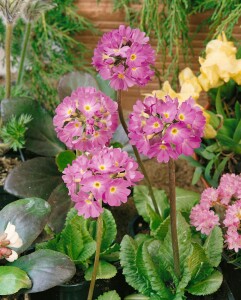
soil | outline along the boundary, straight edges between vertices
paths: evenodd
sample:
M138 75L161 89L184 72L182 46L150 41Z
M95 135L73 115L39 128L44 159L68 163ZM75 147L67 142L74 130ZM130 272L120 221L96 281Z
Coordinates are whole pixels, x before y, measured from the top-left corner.
M19 162L18 158L14 158L3 156L4 157L0 157L0 186L4 185L4 182L6 177L10 170L14 168L15 166L19 164L20 160Z

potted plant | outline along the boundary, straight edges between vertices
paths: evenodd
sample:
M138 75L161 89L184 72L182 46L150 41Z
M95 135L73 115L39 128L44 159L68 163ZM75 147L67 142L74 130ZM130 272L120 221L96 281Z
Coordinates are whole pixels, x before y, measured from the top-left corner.
M69 257L61 253L50 250L44 250L34 251L29 254L25 252L31 245L42 231L50 214L51 208L43 199L35 198L28 198L15 201L5 206L0 212L1 219L0 224L0 271L1 275L0 284L0 295L10 295L23 292L32 293L44 290L69 280L75 274L75 267Z

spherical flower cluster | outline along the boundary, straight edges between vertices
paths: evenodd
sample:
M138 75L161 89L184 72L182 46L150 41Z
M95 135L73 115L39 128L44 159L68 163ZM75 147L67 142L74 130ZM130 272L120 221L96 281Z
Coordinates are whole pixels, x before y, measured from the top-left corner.
M241 194L240 192L241 176L233 174L224 174L221 179L219 185L217 189L213 188L209 188L204 191L201 196L200 203L195 206L192 210L190 216L191 224L196 227L197 230L204 234L209 235L213 229L216 225L223 224L224 228L226 241L228 249L233 249L237 252L241 247L241 236L239 233L241 217ZM220 215L220 218L218 214L214 213L219 211Z
M108 143L117 127L118 123L117 103L116 103L103 93L91 87L85 87L79 88L72 92L71 96L64 98L63 102L56 107L56 114L53 120L54 125L59 139L66 144L68 148L76 150L89 151L94 148L99 148Z
M154 63L155 57L154 51L148 43L150 37L146 37L144 32L142 32L138 29L132 29L121 24L120 28L104 34L94 51L93 64L104 80L110 80L110 86L116 90L127 90L127 88L136 84L142 86L146 84L155 73L150 69L150 65Z
M129 157L127 153L117 148L104 148L102 150L93 152L92 154L79 156L75 161L64 170L63 179L67 186L72 200L76 202L75 207L78 211L79 215L82 215L86 218L93 217L97 217L101 214L103 210L101 205L102 201L112 206L119 206L123 203L127 202L127 198L130 193L130 187L143 178L143 175L137 170L138 166L134 159Z
M138 100L136 104L134 105L132 114L130 116L130 120L128 128L129 132L130 143L136 146L139 151L150 158L157 157L158 162L168 162L170 158L177 159L180 154L191 155L194 149L199 147L205 123L205 119L201 110L198 106L195 105L194 101L191 97L187 101L182 102L180 107L177 99L172 99L168 96L166 96L165 101L152 97L145 98L144 102Z

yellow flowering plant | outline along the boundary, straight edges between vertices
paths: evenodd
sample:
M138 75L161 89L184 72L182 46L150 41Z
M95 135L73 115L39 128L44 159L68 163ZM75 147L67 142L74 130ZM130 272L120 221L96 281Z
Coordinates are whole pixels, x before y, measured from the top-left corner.
M224 32L218 38L210 41L207 45L205 51L205 57L199 57L200 67L200 73L196 77L190 68L186 68L180 72L179 76L180 92L174 91L168 81L164 82L161 90L151 92L162 100L166 94L172 97L177 97L180 102L184 101L191 96L197 101L197 106L201 102L200 99L206 98L207 101L206 110L203 106L203 112L206 119L206 124L204 136L200 148L195 150L195 157L183 157L187 160L195 167L192 183L195 184L202 175L208 185L216 187L223 172L240 173L241 162L240 158L241 150L241 109L240 105L241 97L241 60L239 52L233 42L227 40Z

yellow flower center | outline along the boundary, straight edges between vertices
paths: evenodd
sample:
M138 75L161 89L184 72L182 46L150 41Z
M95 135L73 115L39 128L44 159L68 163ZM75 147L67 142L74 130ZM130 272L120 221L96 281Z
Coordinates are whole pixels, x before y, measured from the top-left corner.
M169 118L169 113L163 113L163 114L165 118Z
M110 190L111 193L115 193L116 191L116 187L111 187Z
M136 54L131 54L130 59L132 61L136 60L137 57Z
M160 126L161 125L157 122L156 121L153 125L154 128L159 128Z
M68 115L71 115L72 111L72 109L68 109L67 112Z
M171 131L172 134L175 135L178 133L178 129L177 128L173 128Z
M160 145L159 149L160 148L162 150L166 150L168 148L164 145Z
M239 209L236 215L240 220L241 218L241 209Z
M125 77L123 73L119 73L118 76L119 79L124 79Z
M114 52L117 53L121 50L118 49L113 49Z
M99 182L94 182L93 186L96 188L100 188L101 187L101 183Z
M91 205L92 203L92 201L88 199L85 200L86 204Z
M102 171L106 169L104 165L100 165L99 167L100 171L101 169Z
M137 69L135 66L133 69L132 67L132 71L136 71Z
M75 123L74 127L75 126L77 128L81 125L79 123Z
M99 137L99 132L95 132L94 135L94 137Z
M181 121L185 120L185 117L182 113L181 115L180 113L179 118Z
M90 111L91 110L91 106L89 105L85 105L84 108L86 111Z

